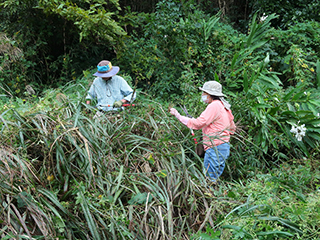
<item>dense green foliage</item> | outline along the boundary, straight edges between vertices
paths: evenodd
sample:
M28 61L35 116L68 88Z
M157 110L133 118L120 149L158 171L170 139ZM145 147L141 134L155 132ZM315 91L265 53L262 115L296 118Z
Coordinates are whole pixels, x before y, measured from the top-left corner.
M95 113L86 114L87 110L83 103L83 97L91 78L84 78L76 84L72 83L61 89L47 91L44 96L38 100L30 96L24 104L18 99L6 104L1 115L2 122L1 171L1 229L5 240L14 236L39 238L84 239L173 239L273 239L278 238L315 239L319 238L319 191L320 181L319 162L308 158L277 163L264 171L262 161L259 168L249 159L256 157L254 149L260 148L246 139L248 135L237 134L232 140L232 154L219 186L209 184L202 172L202 161L193 151L193 143L189 130L177 125L176 119L169 116L166 104L154 101L141 92L135 106L113 115L107 115L97 119L92 118ZM238 170L245 172L241 181L237 176ZM251 153L241 152L241 146Z
M138 46L143 39L154 38L154 44L150 43L145 46L153 52L152 47L159 46L160 50L156 56L163 54L167 57L178 52L180 56L174 56L175 60L179 60L172 68L181 63L178 69L188 74L188 70L195 61L203 71L206 67L200 67L211 59L207 56L220 51L221 60L227 63L229 55L228 51L234 47L233 36L234 30L226 24L220 25L221 29L216 32L223 36L212 35L207 44L204 29L210 30L210 18L219 12L224 22L228 22L242 33L247 33L250 20L258 10L260 15L277 13L279 17L271 22L277 28L282 26L288 30L303 22L310 26L308 30L297 27L301 35L306 34L306 40L297 41L308 41L314 36L318 36L318 28L312 25L319 21L316 9L320 4L316 2L305 2L289 0L285 3L281 1L239 0L216 1L182 0L161 1L151 0L142 2L136 1L119 0L105 1L96 0L84 1L58 1L48 0L34 1L24 0L20 1L2 0L0 4L0 61L2 73L0 79L1 86L12 90L12 94L22 96L26 83L32 83L34 88L39 89L49 86L54 87L63 85L71 79L75 79L81 75L82 71L96 65L102 58L111 59L122 56L123 42L133 32L137 32L135 41ZM163 60L172 61L173 56L157 61L151 52L145 62L152 62L152 68L147 71L148 76L157 70L153 66L158 66L154 63L163 64ZM130 74L143 69L138 65L137 69L125 68ZM171 78L180 78L179 71ZM130 65L133 59L126 59ZM137 51L138 56L145 53ZM201 59L196 59L201 54ZM212 68L207 71L212 73ZM206 62L202 61L203 56Z
M158 5L160 13L155 13L145 26L145 33L143 38L131 37L126 43L127 47L122 52L118 52L118 62L135 75L138 85L156 97L168 99L176 103L188 103L195 115L199 112L197 90L206 80L219 80L233 98L236 117L248 132L250 141L254 142L259 148L250 151L251 159L259 164L262 160L256 158L256 154L263 158L274 158L310 156L309 147L315 148L314 140L318 141L319 121L317 115L319 111L319 97L316 90L319 86L319 77L315 74L320 71L318 64L319 58L316 54L318 43L315 34L308 38L312 23L298 25L287 31L276 30L270 27L271 21L277 17L272 15L262 22L256 21L257 15L254 16L248 35L238 33L229 26L218 22L218 16L209 17L197 10L185 13L177 6L165 0ZM290 127L298 123L306 125L308 129L313 129L316 133L309 132L305 143L296 142L291 136ZM300 146L292 155L292 144ZM129 59L135 59L133 64ZM295 33L300 32L300 36Z
M127 18L117 14L120 9L118 1L93 1L89 2L51 1L1 1L0 20L1 18L0 29L1 33L0 40L0 54L2 74L0 80L1 85L9 85L10 89L20 96L24 91L24 86L29 83L33 84L34 88L40 89L45 86L49 86L53 87L63 85L71 79L75 79L85 69L93 64L96 65L106 53L111 58L115 55L111 53L115 44L121 45L121 38L127 34L122 27Z
M271 7L263 0L259 8L251 2L247 5L262 10L269 16L261 20L262 12L252 12L250 22L240 32L227 21L226 12L234 12L236 8L222 8L209 11L207 1L159 1L149 13L134 13L120 5L122 1L58 1L1 1L1 9L0 62L1 71L0 82L0 203L0 230L2 238L73 239L319 239L319 195L320 87L319 22L307 11L318 5L291 7L285 18L267 11ZM199 87L209 80L216 80L222 83L224 93L228 96L238 129L231 141L231 153L219 186L208 181L202 171L202 160L195 153L190 131L167 113L170 106L186 105L191 115L198 116L206 106L200 102ZM84 97L93 79L94 65L104 57L121 67L120 74L138 91L137 106L112 115L95 118L95 109L84 104ZM303 11L303 16L294 18L294 9Z
M319 10L320 4L318 1L306 0L267 0L269 1L261 0L255 0L252 7L254 12L258 10L268 15L274 13L276 13L281 16L274 22L274 26L279 27L282 29L286 29L298 23L309 21L315 21L320 22Z

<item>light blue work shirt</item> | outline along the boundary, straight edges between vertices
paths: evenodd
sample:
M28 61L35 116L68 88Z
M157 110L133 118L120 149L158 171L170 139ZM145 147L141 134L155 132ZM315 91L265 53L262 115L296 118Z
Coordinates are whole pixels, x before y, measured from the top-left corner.
M86 99L89 100L93 99L97 99L97 108L101 110L107 111L114 110L120 109L112 107L115 101L118 101L124 99L130 102L133 102L136 96L136 93L132 98L133 92L132 88L128 84L122 77L115 75L109 81L104 80L100 77L95 78L88 92ZM110 105L110 107L107 106Z

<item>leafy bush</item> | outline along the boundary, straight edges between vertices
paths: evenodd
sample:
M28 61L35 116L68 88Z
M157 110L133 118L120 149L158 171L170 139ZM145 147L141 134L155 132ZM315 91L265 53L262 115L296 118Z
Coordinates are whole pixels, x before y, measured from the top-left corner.
M271 38L266 47L271 57L270 67L274 71L283 73L281 80L285 86L293 86L303 81L308 83L310 87L318 87L316 73L316 64L320 57L319 52L320 41L319 40L319 24L318 22L310 21L311 22L298 23L285 31L281 30L272 30L267 36Z
M130 15L122 16L118 12L120 9L118 1L107 1L103 2L94 0L84 3L80 2L58 1L20 1L18 4L14 1L1 1L0 6L0 27L1 31L0 44L0 65L3 69L3 73L0 80L1 83L9 84L11 88L17 96L21 97L23 92L25 91L24 86L31 83L39 89L62 86L70 80L75 80L77 76L81 75L83 71L96 64L104 57L110 60L114 57L115 43L121 46L122 38L126 33L122 27L123 21L130 25ZM3 51L9 43L11 52ZM14 57L13 50L18 51L18 57ZM3 42L3 36L9 39ZM15 61L11 61L13 57Z
M224 75L224 67L231 56L230 52L234 41L238 39L234 37L235 31L229 26L218 22L219 16L213 16L211 17L198 10L192 4L182 9L182 5L173 1L160 1L157 5L157 9L154 14L144 15L141 32L137 32L130 37L126 42L126 48L120 50L117 56L119 65L124 67L129 73L134 75L139 81L139 85L143 87L156 96L165 98L176 99L182 94L186 96L196 90L204 81L212 79L215 73L219 76ZM137 21L135 25L142 24ZM184 11L187 7L188 11Z
M225 231L223 239L239 239L241 236L247 239L273 239L278 238L301 239L312 238L313 233L318 230L318 225L315 220L320 213L317 207L319 196L319 191L315 191L318 185L319 179L319 172L313 168L318 164L313 161L305 160L303 161L293 161L294 165L286 164L281 165L278 169L266 175L262 174L258 175L251 181L247 182L246 186L238 185L238 190L242 188L242 191L233 192L228 194L237 200L240 195L247 198L242 205L237 206L231 211L227 215L224 221L220 224Z
M270 16L264 21L258 24L255 20L257 16L256 14L252 22L248 36L243 36L238 49L237 48L232 61L230 64L230 76L224 80L233 104L233 111L237 120L241 120L240 125L244 126L245 132L241 133L246 141L238 141L239 146L234 147L240 152L235 157L235 161L231 162L236 166L229 166L241 175L242 165L248 165L254 168L277 163L277 161L287 158L310 156L309 149L318 147L319 135L319 118L318 114L320 105L319 96L316 89L311 87L315 87L314 82L316 82L314 78L306 78L306 81L297 81L296 78L291 78L294 87L290 87L284 84L280 78L287 72L276 72L269 67L272 60L272 50L265 52L269 34L274 31L270 27L271 20L275 18L274 14ZM307 128L306 136L303 141L297 141L290 132L290 127L304 124ZM298 61L292 65L299 67Z
M265 15L276 14L280 16L278 19L273 22L273 27L280 28L284 30L298 23L309 21L315 21L319 22L320 19L316 9L319 9L319 2L308 0L289 0L286 2L273 0L269 1L257 0L259 1L252 2L253 11L251 12L254 13L260 11L261 15L263 12Z
M182 239L186 236L191 236L195 239L214 236L218 239L236 239L244 235L249 239L255 236L298 236L302 238L312 235L317 236L317 191L320 179L317 162L312 160L297 160L292 163L284 164L266 174L261 173L239 182L227 182L228 176L234 170L226 169L223 183L218 187L208 183L202 171L202 161L193 151L193 142L188 129L181 129L174 118L169 117L167 110L168 103L161 103L141 94L136 102L136 107L111 115L106 115L99 119L93 119L94 112L87 114L87 109L82 103L90 80L89 76L62 88L49 91L39 100L32 98L21 109L21 100L11 101L11 110L7 109L0 114L2 123L0 155L3 160L0 165L1 183L1 228L6 237L11 237L19 231L20 236L56 238L99 239L120 238L124 239L173 238ZM276 201L277 197L283 201Z
M156 239L187 238L200 239L204 238L229 239L319 238L318 219L319 166L315 159L319 159L319 105L320 64L310 40L299 46L295 39L290 44L281 46L278 41L270 41L272 36L280 33L271 28L271 21L277 16L271 15L260 23L254 15L247 34L240 34L218 20L218 16L208 16L190 5L191 11L184 11L181 5L173 1L163 1L158 3L158 11L150 15L139 15L145 18L146 28L127 40L127 48L119 48L117 65L126 70L121 72L132 86L138 83L139 95L134 108L128 108L121 112L94 118L96 109L85 105L84 98L92 80L92 70L84 70L82 79L76 79L57 89L47 89L40 94L30 86L23 93L23 98L14 97L13 91L4 84L0 101L4 104L0 112L1 156L0 171L1 231L6 238L21 237L85 239ZM216 80L222 83L224 92L229 96L238 129L231 141L232 149L220 186L208 182L202 171L202 161L194 152L194 145L188 129L169 116L168 106L185 104L195 118L206 106L199 103L200 95L197 88L208 80ZM65 59L65 69L73 66L70 58ZM6 53L3 57L2 68L11 57ZM282 58L289 67L282 69L280 63ZM10 47L18 47L12 41Z

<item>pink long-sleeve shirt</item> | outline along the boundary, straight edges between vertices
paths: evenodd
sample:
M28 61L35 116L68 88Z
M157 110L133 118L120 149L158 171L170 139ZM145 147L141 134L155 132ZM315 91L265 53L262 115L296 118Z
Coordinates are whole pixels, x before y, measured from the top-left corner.
M236 128L233 120L234 118L231 111L226 109L225 108L221 101L217 100L212 101L207 107L201 114L198 118L194 119L189 119L187 125L189 128L197 130L202 129L203 134L203 138L204 148L206 151L209 148L222 144L226 142L229 142L231 134L234 134Z

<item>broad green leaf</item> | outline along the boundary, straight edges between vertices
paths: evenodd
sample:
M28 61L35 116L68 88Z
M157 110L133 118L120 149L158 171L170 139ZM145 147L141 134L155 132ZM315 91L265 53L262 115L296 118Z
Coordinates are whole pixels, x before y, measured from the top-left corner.
M307 133L308 137L309 137L318 141L320 141L320 129L318 133L311 133L309 132Z
M272 105L268 104L262 104L258 103L260 104L255 104L254 107L257 108L264 108L262 109L267 108L272 108Z
M320 107L320 100L312 99L310 99L309 102L315 106L318 107ZM320 110L319 111L320 113Z
M287 103L287 104L289 111L282 112L284 113L291 112L295 115L296 115L295 112L295 108L291 103Z
M260 74L259 78L258 79L271 88L280 89L281 81L274 75L269 77L263 74Z
M294 89L293 89L283 97L283 101L288 101L291 97L292 99L293 95L296 91L295 87Z
M315 114L316 115L320 110L319 109L315 109L317 108L312 104L308 102L306 103L308 108L308 109L312 111L314 115Z
M270 107L267 111L267 113L271 115L275 115L280 109L279 105L278 107Z
M153 157L151 153L147 159L148 162L153 165L155 162L155 161Z
M258 48L259 48L266 44L268 42L266 41L258 41L260 42L256 42L253 46L250 46L250 51L252 52ZM266 65L270 62L266 62L266 59L269 60L269 54L267 54L267 56L264 60L264 65Z
M152 200L152 195L148 194L150 193L145 192L143 193L138 193L132 196L132 197L128 202L128 204L133 205L138 205L145 204L148 198L148 202L149 204Z
M300 92L300 93L295 94L293 98L292 97L292 101L296 101L296 100L300 99L301 96L304 95L304 92Z
M312 118L309 120L304 121L305 124L308 124L316 126L320 126L320 119Z
M166 170L162 170L158 172L155 174L159 177L160 177L164 178L167 177L168 174Z
M313 120L314 116L312 112L313 111L303 110L298 110L300 111L296 111L297 116L301 118L307 116L309 118L310 116Z

